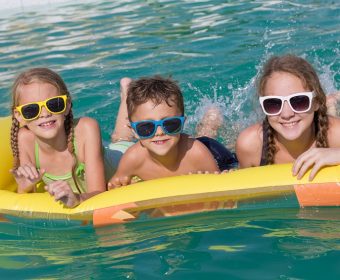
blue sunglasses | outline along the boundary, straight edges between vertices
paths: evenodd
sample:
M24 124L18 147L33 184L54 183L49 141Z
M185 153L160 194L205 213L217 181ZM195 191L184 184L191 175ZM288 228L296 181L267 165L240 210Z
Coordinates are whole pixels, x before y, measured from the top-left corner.
M173 117L166 118L157 121L153 120L146 120L135 122L130 122L130 124L133 129L140 139L143 139L152 138L155 134L158 126L160 126L165 134L169 135L173 135L181 133L183 129L185 118L184 116L177 116Z

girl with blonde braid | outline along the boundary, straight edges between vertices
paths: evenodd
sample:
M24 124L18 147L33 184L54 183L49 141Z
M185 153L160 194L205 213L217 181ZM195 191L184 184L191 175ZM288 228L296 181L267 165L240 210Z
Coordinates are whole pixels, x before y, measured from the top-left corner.
M312 180L318 171L324 166L340 164L340 119L327 115L326 96L322 88L318 77L314 69L305 59L292 55L285 55L280 57L273 57L265 64L258 86L260 104L266 117L263 122L248 127L239 135L236 145L236 151L239 162L240 168L263 165L294 162L292 174L300 179L308 169L312 168L308 179Z
M75 121L73 117L71 96L64 82L58 74L47 68L34 68L24 72L18 76L13 85L12 94L13 98L12 113L11 145L14 158L14 166L11 171L16 179L19 193L39 191L36 184L43 181L46 189L57 201L61 201L66 207L75 207L82 201L96 194L105 191L106 187L100 130L96 121L85 116Z

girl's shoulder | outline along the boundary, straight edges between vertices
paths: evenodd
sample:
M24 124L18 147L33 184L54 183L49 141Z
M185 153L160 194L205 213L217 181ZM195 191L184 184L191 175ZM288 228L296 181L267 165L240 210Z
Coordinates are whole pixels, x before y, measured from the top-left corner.
M257 123L248 127L241 132L238 137L236 141L236 146L235 148L237 157L239 161L239 164L241 168L253 166L258 166L261 160L263 143L263 128L261 123Z
M99 128L99 124L98 123L95 119L88 117L80 117L82 118L75 119L74 122L74 127L75 131L87 131L89 132L100 129Z
M239 146L239 148L246 149L252 149L257 146L262 147L263 141L263 128L262 123L257 123L255 124L250 126L241 131L237 139L236 144L236 150Z
M20 153L20 161L22 162L26 162L26 160L31 161L29 162L35 163L34 154L35 156L35 135L29 129L25 127L21 127L19 130L18 135L17 142L18 140L18 145Z
M328 136L328 140L330 147L335 146L340 146L340 118L338 117L329 116L329 123Z

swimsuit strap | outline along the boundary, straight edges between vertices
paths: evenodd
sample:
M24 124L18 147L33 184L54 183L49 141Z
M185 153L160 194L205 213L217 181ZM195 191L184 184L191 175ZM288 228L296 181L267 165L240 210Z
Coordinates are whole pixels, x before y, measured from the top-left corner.
M40 165L39 154L39 147L37 142L35 140L35 156L36 168L39 169L40 169Z
M78 161L78 151L76 143L76 138L77 137L73 136L73 143L74 151L76 159L76 166L75 173L77 177L81 176L85 171L85 163L81 162Z
M73 144L76 160L76 168L75 172L76 176L80 176L84 171L85 173L85 164L81 162L78 161L78 151L75 137L73 137ZM36 168L39 169L40 169L39 149L39 146L37 142L35 140L35 156ZM64 176L70 177L68 175L68 174Z

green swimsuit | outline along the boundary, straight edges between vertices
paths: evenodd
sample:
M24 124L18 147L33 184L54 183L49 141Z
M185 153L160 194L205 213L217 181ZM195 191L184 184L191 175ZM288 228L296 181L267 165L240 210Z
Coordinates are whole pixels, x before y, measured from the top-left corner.
M68 172L67 174L61 175L55 175L45 172L42 178L42 182L46 185L55 181L62 180L68 182L69 185L74 193L79 193L79 192L74 181L72 177L72 172ZM77 182L77 184L81 192L80 193L86 193L87 191L85 180L85 164L77 161L75 171L75 175ZM39 150L39 146L37 142L35 142L35 156L36 168L40 170ZM75 153L76 159L77 157L77 149L75 141L75 137L73 142Z

